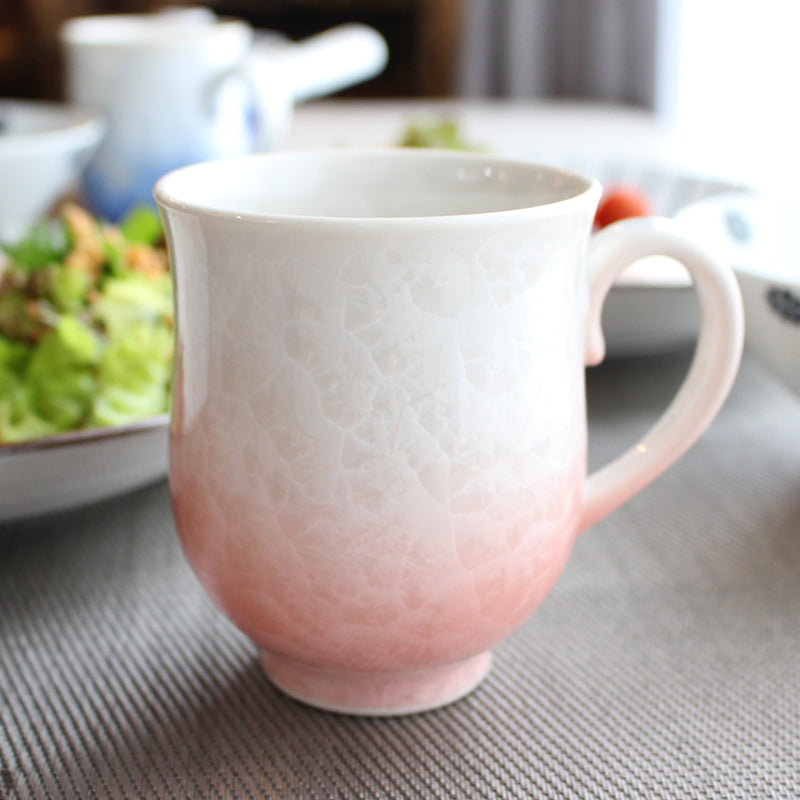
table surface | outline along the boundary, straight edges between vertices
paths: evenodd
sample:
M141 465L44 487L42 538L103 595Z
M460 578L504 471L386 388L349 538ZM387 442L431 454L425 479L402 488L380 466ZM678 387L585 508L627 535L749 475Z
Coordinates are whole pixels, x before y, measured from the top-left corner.
M450 707L410 717L375 719L333 715L298 704L272 687L260 668L256 649L215 610L185 563L176 536L165 482L76 511L0 526L0 799L35 798L715 798L797 798L800 794L800 480L800 401L747 355L731 394L714 423L685 457L643 492L582 536L559 583L537 613L495 652L493 669L480 688ZM610 361L587 372L591 466L599 465L633 442L663 409L685 373L690 353L682 351Z

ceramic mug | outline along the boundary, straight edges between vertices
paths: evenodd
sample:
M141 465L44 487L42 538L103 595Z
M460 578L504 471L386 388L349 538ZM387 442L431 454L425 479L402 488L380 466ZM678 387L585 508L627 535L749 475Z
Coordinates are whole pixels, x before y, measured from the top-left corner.
M177 344L170 454L170 482L176 521L186 556L213 601L259 646L267 675L290 696L329 710L366 714L398 714L436 707L460 697L477 685L489 669L491 648L518 628L544 599L563 569L577 535L636 493L679 457L705 429L726 397L739 364L743 332L741 301L733 273L661 218L623 221L594 236L587 251L600 185L568 171L486 155L390 148L274 154L195 165L173 173L158 182L155 194L165 222L176 281ZM584 367L602 360L601 307L613 280L629 263L653 253L674 256L690 269L699 295L703 318L693 365L668 411L636 445L587 479Z
M256 41L251 27L242 20L219 18L205 8L182 8L147 14L89 16L71 19L60 30L66 61L66 90L69 100L104 114L108 127L107 134L85 171L83 189L87 204L99 215L116 221L138 203L151 203L154 182L165 173L185 164L275 148L286 132L294 103L339 90L380 73L387 60L387 47L380 34L361 24L345 24L295 44L261 34Z

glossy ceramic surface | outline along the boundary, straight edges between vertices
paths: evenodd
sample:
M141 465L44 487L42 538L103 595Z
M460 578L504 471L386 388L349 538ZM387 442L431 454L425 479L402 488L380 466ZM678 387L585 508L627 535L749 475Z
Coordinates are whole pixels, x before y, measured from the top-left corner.
M742 342L734 277L660 224L622 225L598 239L586 269L586 249L600 186L582 176L534 164L451 152L385 150L273 155L197 165L160 180L155 193L165 218L176 281L178 349L169 472L177 524L188 559L212 598L261 649L266 672L288 693L326 709L373 714L400 713L442 705L470 691L488 669L490 648L520 625L542 601L562 571L578 532L620 504L677 458L712 418L733 379ZM708 318L699 347L699 361L716 363L715 372L694 368L668 423L586 485L586 435L583 378L585 358L603 358L598 313L613 278L637 257L665 251L681 258L694 271Z

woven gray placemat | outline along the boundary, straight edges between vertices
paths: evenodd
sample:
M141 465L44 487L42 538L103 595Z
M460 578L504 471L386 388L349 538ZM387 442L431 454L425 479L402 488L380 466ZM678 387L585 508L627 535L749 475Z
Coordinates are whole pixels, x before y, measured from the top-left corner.
M496 652L493 670L476 692L447 708L407 718L365 719L332 715L300 705L273 689L260 670L255 649L215 611L181 558L164 484L64 515L7 526L0 531L0 799L26 798L710 798L798 798L800 789L800 402L748 360L719 419L679 465L580 539L562 580L537 614ZM605 461L646 426L686 368L682 356L612 362L590 375L592 463Z

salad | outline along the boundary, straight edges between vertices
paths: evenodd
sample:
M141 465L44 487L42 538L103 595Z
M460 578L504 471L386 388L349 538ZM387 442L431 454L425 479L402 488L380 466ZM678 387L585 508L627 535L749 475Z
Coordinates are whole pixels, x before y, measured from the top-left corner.
M481 149L466 139L458 122L447 118L437 118L426 120L419 120L408 123L401 135L398 143L401 147L424 148L439 148L459 150L474 150Z
M172 283L160 219L151 208L138 208L117 226L105 225L76 204L65 204L56 221L44 221L34 226L23 240L5 247L5 262L0 271L0 446L79 429L121 425L166 412L169 407L173 346Z

